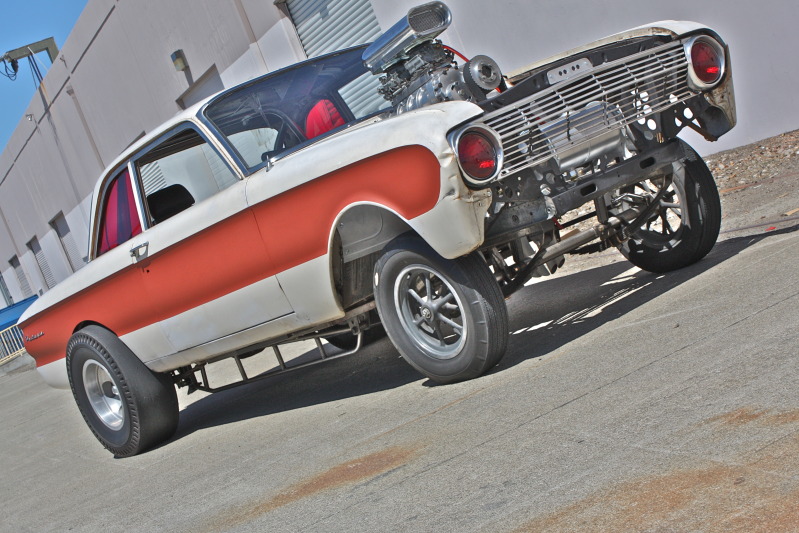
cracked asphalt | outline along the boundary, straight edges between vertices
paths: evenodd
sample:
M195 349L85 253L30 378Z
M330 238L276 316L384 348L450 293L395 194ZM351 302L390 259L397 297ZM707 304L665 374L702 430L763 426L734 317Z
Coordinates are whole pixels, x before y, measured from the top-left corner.
M115 460L92 438L68 392L48 389L33 371L0 376L1 531L232 531L457 531L472 532L583 531L655 531L756 532L799 531L799 332L799 219L784 215L799 206L795 175L724 192L723 238L703 262L663 276L636 270L614 251L571 259L560 273L524 288L508 301L512 329L507 355L489 375L464 383L438 387L412 371L384 339L355 355L213 395L181 395L181 422L176 436L165 445L135 458ZM286 356L308 356L311 343L284 350ZM247 359L248 370L265 363ZM218 379L229 378L232 365Z

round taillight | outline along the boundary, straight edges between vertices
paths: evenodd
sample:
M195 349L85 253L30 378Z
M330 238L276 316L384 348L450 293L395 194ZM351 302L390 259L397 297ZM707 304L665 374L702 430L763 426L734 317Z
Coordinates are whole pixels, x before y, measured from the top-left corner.
M704 83L711 84L719 80L722 69L722 59L717 49L707 42L699 40L695 42L691 48L691 60L694 71L698 79Z
M458 156L461 167L468 176L474 180L479 181L484 181L490 179L496 174L499 164L499 157L496 144L484 133L477 131L467 131L459 137L457 148Z
M698 35L687 40L684 44L686 56L691 65L688 71L688 84L691 89L699 91L707 91L720 83L725 74L726 62L725 50L721 43L707 35Z

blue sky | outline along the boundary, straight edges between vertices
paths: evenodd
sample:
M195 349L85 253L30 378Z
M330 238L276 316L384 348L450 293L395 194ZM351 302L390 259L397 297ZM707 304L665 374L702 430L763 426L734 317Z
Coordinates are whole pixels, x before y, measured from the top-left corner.
M52 36L60 50L88 0L0 0L0 18L2 25L0 32L0 54ZM16 81L12 81L0 75L0 152L4 148L35 93L35 85L27 59L19 62L19 71ZM46 53L36 54L36 60L44 75L49 68L50 62ZM0 63L0 72L4 72L2 63Z

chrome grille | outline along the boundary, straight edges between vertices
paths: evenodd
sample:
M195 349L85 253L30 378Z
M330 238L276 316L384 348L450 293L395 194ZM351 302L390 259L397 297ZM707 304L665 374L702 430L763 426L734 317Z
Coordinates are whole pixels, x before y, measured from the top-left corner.
M638 121L645 122L649 116L696 95L687 85L688 64L680 41L631 55L595 68L587 73L547 88L531 96L485 115L482 121L500 135L504 153L504 163L500 177L543 163L560 153L589 143L596 137ZM553 136L545 132L559 131L562 135Z

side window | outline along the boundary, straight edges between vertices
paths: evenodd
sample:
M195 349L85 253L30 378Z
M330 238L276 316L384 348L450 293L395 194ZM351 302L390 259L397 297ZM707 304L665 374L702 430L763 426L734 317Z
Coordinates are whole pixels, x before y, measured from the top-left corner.
M114 177L105 192L101 209L97 251L96 257L101 255L141 233L142 229L136 209L133 189L127 168Z
M136 164L143 186L151 224L158 224L239 181L235 174L195 130L185 129L155 146L137 160Z

